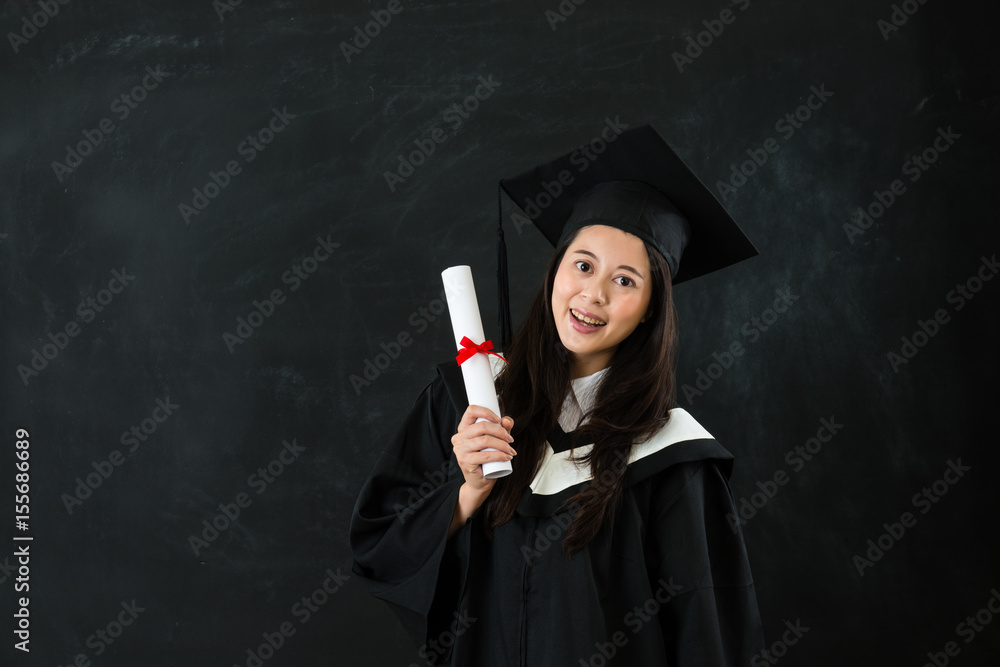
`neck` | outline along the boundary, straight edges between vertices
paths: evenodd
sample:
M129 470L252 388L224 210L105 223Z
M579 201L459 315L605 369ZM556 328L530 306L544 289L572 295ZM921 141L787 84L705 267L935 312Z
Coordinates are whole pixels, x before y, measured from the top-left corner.
M610 355L605 357L581 359L575 358L572 361L570 367L570 381L591 375L609 366L610 364Z

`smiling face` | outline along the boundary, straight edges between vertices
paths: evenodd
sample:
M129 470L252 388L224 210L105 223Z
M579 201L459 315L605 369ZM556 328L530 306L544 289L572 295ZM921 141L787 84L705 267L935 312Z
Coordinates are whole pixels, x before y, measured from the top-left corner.
M592 225L580 230L560 261L553 283L551 305L554 320L561 342L571 353L570 379L587 376L608 366L619 343L629 336L646 316L652 293L650 265L645 245L640 238L615 228L602 225Z

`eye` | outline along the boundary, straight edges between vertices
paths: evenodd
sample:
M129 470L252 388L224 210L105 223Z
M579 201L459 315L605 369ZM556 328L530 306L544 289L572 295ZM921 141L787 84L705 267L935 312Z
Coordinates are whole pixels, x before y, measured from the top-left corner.
M630 287L635 285L635 282L630 278L626 276L619 276L616 280L621 286L626 287Z
M577 260L574 265L580 270L584 272L588 272L591 267L590 267L589 263L584 260Z

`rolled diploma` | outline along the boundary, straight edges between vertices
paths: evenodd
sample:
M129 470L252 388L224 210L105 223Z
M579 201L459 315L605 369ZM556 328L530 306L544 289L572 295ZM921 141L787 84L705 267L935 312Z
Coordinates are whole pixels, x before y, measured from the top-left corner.
M467 337L478 345L486 341L470 266L454 266L441 272L456 343L456 351L462 349L461 338ZM500 417L500 409L488 354L477 353L460 365L470 405L478 405L491 409ZM486 462L482 465L484 477L488 479L503 477L513 472L510 461ZM486 420L480 417L477 422ZM491 447L488 451L497 451Z

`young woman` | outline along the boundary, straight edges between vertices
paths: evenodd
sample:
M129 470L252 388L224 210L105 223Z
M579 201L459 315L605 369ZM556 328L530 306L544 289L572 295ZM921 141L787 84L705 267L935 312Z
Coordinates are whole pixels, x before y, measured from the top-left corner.
M503 417L467 402L457 363L441 364L362 490L350 528L356 573L365 579L372 593L390 604L421 647L420 656L432 664L546 667L587 665L682 666L746 665L764 648L753 583L728 479L734 458L689 414L676 406L674 367L677 337L671 287L690 246L695 266L710 254L715 221L688 219L660 187L635 180L653 137L632 130L568 196L573 213L551 212L560 228L558 246L525 319L505 353L507 364L492 358ZM483 478L482 463L511 459L514 473L498 480ZM679 161L669 148L656 147L658 163ZM536 170L522 180L539 184L551 182ZM685 208L704 214L698 204Z

